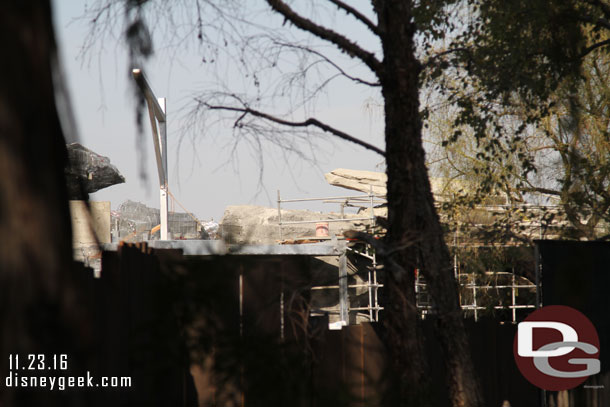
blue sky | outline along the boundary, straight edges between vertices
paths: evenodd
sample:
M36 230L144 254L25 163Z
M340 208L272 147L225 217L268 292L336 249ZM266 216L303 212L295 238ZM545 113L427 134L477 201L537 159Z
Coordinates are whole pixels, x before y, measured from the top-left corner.
M202 220L220 219L226 206L238 204L255 204L275 207L276 190L280 189L284 198L292 198L345 195L345 190L327 185L323 173L338 168L377 170L382 157L337 139L323 145L315 154L318 160L317 167L295 157L284 160L275 149L266 148L264 175L260 183L258 162L246 146L238 147L238 158L231 160L230 149L231 127L216 126L213 137L183 132L184 120L195 90L216 85L203 64L200 51L196 46L169 46L156 34L155 41L158 50L145 66L145 72L157 96L167 98L169 167L170 190L184 206ZM135 104L131 92L127 53L119 34L97 43L83 55L83 48L89 29L89 20L83 18L85 3L74 0L54 0L56 30L62 63L66 75L80 142L87 147L110 158L127 180L125 184L114 186L93 194L92 199L110 201L113 209L127 199L139 201L153 207L159 207L158 184L149 124L146 120L142 143L147 179L139 177L140 166L135 119ZM367 100L379 100L374 91L354 87L345 81L338 81L320 100L316 109L318 117L351 134L383 148L383 125L381 112L372 112L366 108ZM356 32L355 23L343 19L335 27ZM264 23L281 25L282 20L264 13ZM231 68L224 68L229 82L241 80ZM339 210L334 206L328 204L309 207L316 210ZM306 205L290 205L296 210ZM183 211L177 204L176 211Z

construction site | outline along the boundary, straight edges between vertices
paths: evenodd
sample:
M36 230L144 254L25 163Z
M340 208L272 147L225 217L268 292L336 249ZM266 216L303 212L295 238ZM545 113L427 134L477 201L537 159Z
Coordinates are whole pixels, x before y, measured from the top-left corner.
M286 197L278 189L275 207L240 205L228 206L221 221L201 220L182 205L168 187L164 101L154 97L142 72L134 70L133 75L145 97L149 110L159 178L160 210L127 199L112 211L110 202L85 201L86 194L125 181L111 161L76 143L68 146L72 163L68 174L74 257L90 272L88 286L101 346L97 367L102 372L119 372L131 375L137 385L127 393L103 394L100 405L146 405L161 396L165 405L355 405L388 405L395 396L388 352L384 345L385 273L373 242L386 236L387 211L386 173L338 168L324 175L327 183L341 189L336 195L312 198ZM608 342L608 323L599 310L609 308L608 299L597 287L608 286L608 273L599 273L600 262L579 266L580 273L589 273L593 286L570 286L572 271L568 266L577 252L587 252L590 258L609 258L610 244L560 241L558 232L568 227L557 206L522 205L518 210L528 214L519 218L513 228L519 233L492 244L482 234L515 207L493 196L488 203L469 210L466 215L447 217L441 213L463 314L476 368L487 373L482 376L484 395L490 405L575 407L580 399L594 400L597 406L608 404L602 393L582 388L557 393L541 391L525 380L513 362L512 345L517 323L540 306L570 301L587 310L601 334L602 348ZM423 275L414 268L416 305L425 339L426 358L436 375L431 381L444 381L442 353L433 328L437 312ZM442 178L431 180L434 197L439 208L465 186ZM589 378L593 386L610 386L607 373ZM449 395L444 391L436 391L431 405L445 405ZM315 201L330 209L319 213L301 208ZM162 386L154 384L169 374L173 379Z
M0 252L0 407L257 407L261 406L327 407L605 407L610 406L610 92L610 3L603 1L546 2L424 1L226 1L98 0L83 2L47 1L0 3L6 62L0 65L0 229L3 240Z
M129 200L110 212L110 202L71 201L75 258L92 269L92 298L100 298L107 305L97 318L104 344L102 371L114 371L111 354L118 339L107 335L129 335L118 342L144 341L159 354L180 352L179 363L169 363L180 377L168 393L173 397L196 399L196 405L271 405L287 403L319 405L384 405L392 396L392 378L387 376L389 361L383 343L384 297L384 272L372 245L351 236L358 230L382 239L385 233L383 222L387 214L384 173L339 169L326 174L327 182L342 189L342 195L314 198L285 197L277 191L277 208L244 205L228 207L219 223L199 220L194 214L169 212L166 218L157 210ZM543 394L524 379L513 364L511 345L517 323L542 304L551 304L565 286L556 284L561 266L548 264L547 251L556 257L555 241L537 240L535 248L509 242L501 246L486 245L465 233L466 225L447 232L461 304L477 367L493 373L483 377L486 399L499 406L505 401L517 406L539 406L541 398L552 401L578 396ZM107 402L141 401L160 393L154 387L155 376L167 373L148 350L134 359L126 342L118 353L134 363L125 368L142 384L139 391L108 396ZM425 334L429 362L442 372L439 348L433 333L435 307L428 294L425 279L416 271L416 299ZM523 232L535 238L547 238L554 228L530 220ZM301 204L317 200L330 206L326 213L298 209ZM448 188L439 180L435 186L436 199L441 201ZM567 251L584 249L576 242L562 242ZM505 260L501 262L484 260L500 250ZM503 207L478 209L488 218ZM436 401L442 404L448 395L438 391ZM163 305L175 311L168 313L157 314ZM608 255L607 243L595 248ZM596 321L602 333L605 323ZM188 378L177 372L189 370ZM483 259L473 266L472 258ZM168 238L161 238L163 228Z

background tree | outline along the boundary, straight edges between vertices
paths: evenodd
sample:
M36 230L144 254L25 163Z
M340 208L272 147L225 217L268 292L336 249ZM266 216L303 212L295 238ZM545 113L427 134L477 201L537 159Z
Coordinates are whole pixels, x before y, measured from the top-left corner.
M266 141L302 155L298 142L308 144L317 136L328 134L356 143L385 157L388 179L387 189L389 230L385 242L377 247L377 252L385 266L387 280L385 285L387 342L392 353L400 379L403 402L412 405L426 405L426 393L432 389L427 380L422 337L419 329L414 290L414 269L419 269L425 275L437 312L437 331L444 350L451 401L454 406L478 406L483 404L471 360L448 251L431 194L422 141L419 93L421 64L416 54L415 35L430 41L438 40L451 26L447 2L416 2L400 0L374 0L370 9L360 10L340 0L326 0L293 7L281 0L267 0L266 4L284 24L281 28L261 27L256 21L257 13L251 13L238 2L195 1L188 10L161 2L125 1L103 1L92 9L92 39L99 39L105 27L116 24L117 9L125 5L127 39L133 60L148 56L152 50L147 13L153 12L155 20L166 20L171 28L188 27L182 38L197 36L206 61L215 64L224 55L231 64L220 69L234 69L252 82L240 90L238 84L219 80L214 89L205 91L196 97L193 117L200 126L221 122L229 125L239 139L248 140L260 154L262 142ZM356 85L377 88L384 103L385 151L311 116L308 108L328 83L336 78L347 79ZM374 48L370 49L334 25L327 16L337 11L347 14L371 40ZM270 71L281 71L283 79L278 86L263 80ZM185 24L176 24L179 17Z
M608 218L608 124L605 112L608 106L607 78L608 72L606 5L600 1L552 2L473 2L467 3L476 18L464 22L466 29L454 38L448 46L435 54L455 68L439 80L441 73L436 65L429 66L429 86L444 96L441 111L431 115L429 136L442 148L436 149L436 168L451 178L478 180L477 187L462 196L459 203L481 203L483 198L491 193L502 197L505 204L514 204L513 210L504 212L506 225L510 224L508 215L512 216L513 226L521 218L536 216L544 223L564 218L569 226L560 233L565 237L594 239L606 234L604 225ZM558 211L533 213L514 209L528 203L560 205ZM444 118L434 123L439 114Z

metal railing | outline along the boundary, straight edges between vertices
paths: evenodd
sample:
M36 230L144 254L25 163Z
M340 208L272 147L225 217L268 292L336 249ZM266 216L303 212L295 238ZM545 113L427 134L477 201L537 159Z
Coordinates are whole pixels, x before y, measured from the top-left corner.
M534 309L536 308L535 304L518 304L516 300L516 290L521 288L535 291L537 288L535 284L517 284L515 273L499 272L486 272L486 275L503 276L510 276L511 282L510 284L490 285L477 285L474 281L474 277L472 282L468 282L464 284L460 283L461 286L466 288L472 290L473 301L472 304L461 304L462 310L473 310L475 322L477 321L479 311L488 309L477 304L477 295L479 291L484 291L492 289L501 290L510 289L511 297L510 305L505 305L501 304L493 306L493 309L507 309L511 310L511 321L516 324L516 313L517 309Z
M476 284L476 279L474 273L459 274L458 279L460 290L460 304L463 311L472 311L476 322L479 317L479 312L492 308L495 310L507 309L511 311L511 323L517 323L517 310L524 309L536 309L536 304L519 304L517 298L517 290L522 289L531 290L534 297L537 289L536 285L532 283L526 284L521 284L517 282L517 278L514 273L502 272L486 272L485 275L490 276L510 278L510 284L486 284L480 285ZM510 303L507 305L500 303L491 307L487 306L483 306L477 301L478 295L481 291L486 292L493 289L498 290L506 290L510 289ZM416 287L417 305L423 318L432 311L433 307L431 302L428 298L426 283L419 274L416 280ZM462 293L470 291L472 296L472 302L464 302L465 297ZM467 282L461 282L465 276Z

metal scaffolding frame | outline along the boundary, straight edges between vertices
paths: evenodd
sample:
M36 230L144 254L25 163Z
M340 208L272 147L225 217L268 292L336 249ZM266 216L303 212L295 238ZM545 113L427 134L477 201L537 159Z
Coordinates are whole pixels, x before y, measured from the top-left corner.
M378 289L384 286L378 282L377 275L378 267L374 250L367 244L363 242L365 248L362 252L346 245L343 253L339 256L338 285L314 286L311 290L321 290L336 289L339 293L339 309L336 313L340 316L340 325L349 325L349 312L365 311L370 321L379 321L379 311L384 310L379 305ZM369 221L372 229L375 227L375 221L374 208L376 204L386 203L385 196L373 194L372 187L367 195L292 199L282 199L279 189L277 193L278 227L280 240L284 239L282 225L299 224L312 224L320 222L336 222ZM460 273L458 265L458 254L454 253L454 268L455 276L461 288L472 290L472 303L462 303L462 297L460 293L460 304L463 311L472 311L476 321L479 317L480 311L488 308L477 303L477 294L493 289L500 290L510 290L510 296L511 300L509 305L500 304L493 306L493 310L507 309L511 311L511 322L516 323L517 319L517 310L537 308L535 304L518 304L517 290L521 289L532 290L538 296L538 288L537 283L525 284L518 284L514 273L498 272L486 272L486 274L499 276L510 275L510 284L490 285L492 284L477 285L471 273ZM325 203L341 204L341 219L322 219L298 221L282 221L282 203L308 202L321 201ZM348 284L347 261L347 251L371 260L372 264L368 269L368 276L365 284ZM423 319L433 310L433 305L428 297L425 280L418 272L415 285L417 305ZM350 307L349 296L349 289L366 287L368 291L368 307ZM370 207L370 216L364 217L346 218L344 211L345 206L364 207L363 203ZM462 243L458 243L458 231L456 231L453 247L481 247L489 245ZM498 210L506 209L507 205L490 205L481 207ZM539 230L540 236L543 236L543 225L540 223L531 227ZM527 205L533 208L539 207L535 205ZM328 314L334 311L323 311ZM466 277L466 282L461 281Z
M322 290L337 289L339 298L339 323L330 327L336 329L349 324L349 311L366 311L370 321L378 321L380 311L384 309L379 304L378 290L384 286L378 282L377 273L378 265L376 259L375 251L368 244L363 242L366 248L364 252L345 246L344 252L339 256L338 279L338 285L313 286L311 290ZM364 195L339 196L314 198L282 199L279 189L277 194L278 226L280 241L284 239L282 225L299 224L313 224L323 222L342 222L365 221L370 222L369 226L374 229L376 225L374 209L376 205L386 203L385 196L373 194L372 185L368 194ZM325 203L340 204L341 218L337 219L322 219L298 221L282 221L282 203L314 202L321 201ZM347 261L347 251L371 260L372 264L368 269L366 284L348 284ZM349 289L366 287L368 291L368 305L364 307L351 307L349 299ZM367 204L370 210L370 216L365 217L345 218L344 207L365 207L361 204ZM333 313L328 311L324 313Z
M499 304L492 307L496 310L507 309L511 311L511 323L517 323L517 310L522 309L536 309L536 304L519 304L517 301L517 290L522 289L531 290L537 294L537 285L533 283L527 284L519 284L514 273L504 272L495 272L489 271L485 273L488 276L510 276L511 280L510 284L503 284L495 285L489 284L481 285L477 285L473 277L475 273L469 273L459 274L458 280L460 288L471 290L472 294L472 302L465 303L460 291L460 305L463 311L472 311L476 322L479 317L479 311L490 309L488 307L484 307L477 303L477 295L479 291L496 290L511 290L511 300L509 305ZM422 276L418 274L415 287L417 302L417 306L422 318L426 318L429 313L433 312L433 305L428 296L426 283ZM462 282L462 277L466 277L466 282Z
M465 311L472 311L475 321L479 319L479 311L489 309L477 303L477 293L491 289L504 290L510 289L510 305L499 304L492 307L497 310L506 309L511 310L511 323L517 323L517 310L524 309L534 309L540 306L540 289L538 255L536 251L535 256L535 273L536 281L525 284L518 284L514 273L486 271L485 275L505 276L510 275L510 284L490 285L477 285L472 273L461 273L458 264L458 254L456 249L453 256L455 277L459 287L472 291L472 302L464 304L461 289L459 293L461 309ZM423 318L432 311L433 307L428 295L425 280L418 274L415 288L418 308ZM469 242L459 242L460 223L454 231L453 243L451 247L455 249L462 248L480 248L485 247L496 248L517 247L516 243L498 244L477 243ZM530 235L538 234L538 238L543 239L547 233L547 229L551 226L542 219L526 223ZM533 304L518 304L516 292L520 289L532 290L536 296ZM560 205L545 205L523 204L519 208L557 210ZM504 210L514 207L511 205L480 205L476 207L491 210ZM472 226L486 226L481 224L473 224ZM462 282L464 276L467 282Z
M386 204L385 195L377 195L373 193L371 185L369 194L363 195L343 196L312 198L286 199L281 199L280 190L277 190L277 202L278 220L279 240L283 239L282 225L307 224L313 224L321 222L340 222L367 221L371 221L371 227L375 226L374 204ZM321 201L324 203L336 203L340 204L341 218L337 219L323 219L296 221L282 221L281 206L282 203L314 202ZM369 206L371 213L369 217L345 218L344 208L348 206L365 207L362 205L355 205L352 203L365 203Z
M474 282L475 281L463 284L460 281L460 285L467 288L472 289L473 295L473 304L461 304L462 310L472 310L474 313L474 318L476 322L478 319L478 311L486 309L487 308L477 305L477 291L480 291L494 289L498 290L503 289L511 289L511 301L510 305L497 305L492 308L497 309L510 309L512 314L511 323L517 323L516 313L517 309L536 309L536 304L517 304L516 299L516 290L523 288L523 289L536 290L537 286L534 284L518 284L514 273L502 272L486 272L486 275L503 276L510 276L512 282L508 285L478 285Z

